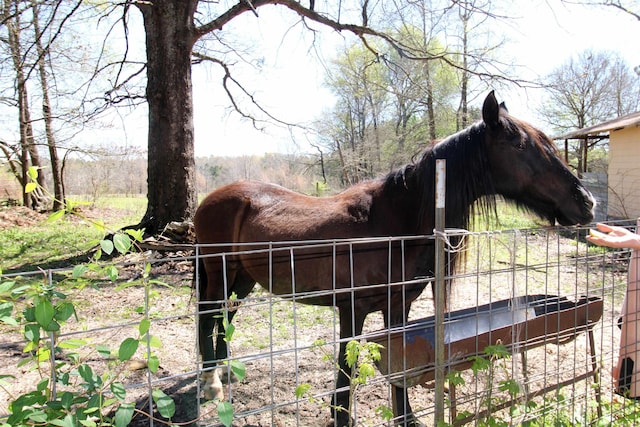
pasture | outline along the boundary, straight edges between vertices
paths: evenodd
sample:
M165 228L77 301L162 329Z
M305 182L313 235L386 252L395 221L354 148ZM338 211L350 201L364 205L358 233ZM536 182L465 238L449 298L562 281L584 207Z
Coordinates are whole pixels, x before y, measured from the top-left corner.
M83 361L99 376L114 375L126 388L126 401L136 404L132 425L196 424L219 425L218 405L202 398L196 327L196 301L191 285L193 251L139 252L115 259L117 278L97 270L80 281L73 278L73 266L88 262L91 249L102 236L84 219L72 216L54 223L45 223L46 217L20 211L4 210L0 212L0 256L4 282L37 283L57 289L75 303L77 316L72 316L53 338L58 344L80 339L83 344L72 350L64 346L52 352L53 360L71 365ZM567 343L543 345L527 352L526 367L520 357L494 360L495 370L462 371L462 383L456 387L458 413L478 414L510 399L504 385L512 378L519 386L518 403L492 413L493 421L485 417L473 423L489 426L490 421L537 425L635 425L636 404L613 393L611 371L617 360L619 329L615 326L626 288L626 253L587 246L582 238L586 228L542 228L520 214L500 206L501 224L480 224L500 231L469 233L465 263L453 274L452 309L466 308L528 294L560 295L574 301L585 295L601 298L604 304L603 317L593 328L602 396L599 416L593 378L580 379L592 367L585 333L579 333ZM257 288L238 306L233 336L229 338L231 359L241 361L246 372L244 379L225 386L225 398L231 398L236 426L323 426L331 421L328 408L335 385L336 358L338 351L338 318L335 309L301 304L296 295L277 297ZM50 377L49 359L29 364L29 352L22 351L26 342L19 326L1 324L3 340L0 346L0 375L13 375L0 380L0 417L8 414L7 402ZM391 406L391 387L377 369L374 376L355 390L353 415L360 426L387 425L385 409ZM106 222L110 229L134 222L145 208L141 205L130 207L82 207L83 215ZM434 399L431 382L408 389L415 415L424 423L432 426ZM140 321L148 317L151 346L140 346L127 363L118 363L118 344L130 337L138 337ZM426 291L413 304L410 320L433 315L431 293ZM149 395L158 389L173 399L176 409L169 422ZM380 313L368 316L362 335L364 339L384 327ZM159 366L152 372L148 369L149 353L158 358ZM550 386L551 392L533 398L536 390ZM18 300L15 307L22 309L28 300ZM141 264L150 264L147 277ZM561 381L568 385L554 389ZM154 412L153 420L144 414Z

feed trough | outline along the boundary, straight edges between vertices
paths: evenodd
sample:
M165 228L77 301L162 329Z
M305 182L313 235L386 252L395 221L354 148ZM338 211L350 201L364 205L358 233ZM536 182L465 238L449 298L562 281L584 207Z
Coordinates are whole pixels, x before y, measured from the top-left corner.
M471 356L481 354L486 347L501 342L511 353L518 352L546 344L560 344L571 341L580 333L591 329L594 324L600 320L603 312L603 300L596 297L584 297L576 301L553 295L527 295L471 308L445 313L445 357L447 370L465 370L472 366ZM387 376L392 384L402 387L408 387L432 381L435 375L435 317L427 317L375 334L367 339L383 346L377 365L381 373Z

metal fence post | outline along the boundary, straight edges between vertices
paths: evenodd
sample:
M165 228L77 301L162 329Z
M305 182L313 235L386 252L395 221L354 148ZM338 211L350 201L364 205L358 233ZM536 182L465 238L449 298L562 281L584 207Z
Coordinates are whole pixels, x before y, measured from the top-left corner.
M445 372L444 368L445 364L444 337L445 287L445 258L443 233L445 228L446 161L443 159L436 159L436 192L435 227L434 234L436 234L435 243L435 352L435 400L434 427L444 421L444 390Z

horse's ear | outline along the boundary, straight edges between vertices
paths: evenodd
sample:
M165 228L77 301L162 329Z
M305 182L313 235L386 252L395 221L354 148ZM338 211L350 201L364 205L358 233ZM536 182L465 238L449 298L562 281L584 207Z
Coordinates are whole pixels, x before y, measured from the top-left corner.
M484 101L482 110L482 114L483 122L491 129L496 129L499 124L499 111L500 107L495 96L494 91L491 91L488 95Z
M505 102L501 102L499 106L501 110L502 109L506 112L508 112L507 106L506 106Z

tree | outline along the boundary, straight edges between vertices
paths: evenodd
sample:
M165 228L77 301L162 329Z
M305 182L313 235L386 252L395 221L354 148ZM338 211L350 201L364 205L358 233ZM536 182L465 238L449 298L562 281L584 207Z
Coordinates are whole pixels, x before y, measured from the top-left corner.
M196 47L196 43L206 41L208 35L217 34L233 20L246 13L258 14L259 9L266 5L277 5L287 8L299 16L303 25L308 27L310 22L315 22L341 32L350 32L365 41L368 36L377 36L393 43L393 39L371 28L368 23L370 14L374 8L365 1L359 13L349 14L341 5L325 4L326 10L316 11L312 1L308 7L294 0L269 0L243 1L232 4L193 0L156 0L147 2L124 1L125 14L129 12L131 5L135 5L141 11L145 28L147 81L146 96L149 110L148 139L148 208L140 224L152 233L161 229L170 221L189 219L195 212L197 200L195 189L191 65L193 58L211 61L223 69L223 86L231 96L230 85L241 87L232 75L232 69L223 58L210 53L216 50L203 44ZM209 37L208 44L217 42L224 46L221 33L218 37ZM232 103L242 115L249 117L233 98ZM347 22L350 18L359 24ZM252 103L254 98L248 93Z
M49 52L43 43L43 33L40 28L40 6L35 0L31 0L32 18L37 57L36 61L42 95L42 112L45 129L45 133L50 160L53 189L53 196L54 196L52 208L55 211L62 209L64 205L66 197L64 193L64 188L62 174L62 170L55 135L53 128L52 107L49 92L50 92L46 62Z
M394 38L414 54L421 55L423 59L410 59L395 50L376 49L377 55L358 45L352 46L334 61L329 71L326 84L331 88L337 99L335 106L324 119L318 121L318 132L335 163L339 164L340 184L348 184L380 175L405 162L423 146L455 130L455 96L457 91L455 69L437 56L446 50L435 38L431 39L418 28L407 24Z
M606 51L597 52L590 50L586 50L573 57L569 58L566 62L551 72L544 80L545 90L547 94L538 112L555 131L560 134L590 126L603 121L636 111L640 105L640 80L631 69L617 54ZM580 140L573 147L577 163L576 169L579 176L587 170L588 152L596 142L589 143L585 140Z
M345 54L333 61L333 66L327 78L327 83L338 100L332 115L335 125L329 135L330 150L336 153L339 160L343 185L349 185L374 176L380 169L380 127L387 97L386 83L382 64L376 55L364 47L354 45L347 50Z
M28 66L25 62L24 46L21 40L23 25L21 18L22 14L19 3L8 0L4 0L2 14L7 33L6 43L9 50L15 76L15 87L19 121L19 145L10 150L14 153L20 165L20 172L17 178L24 189L30 179L28 172L30 165L38 168L42 166L35 142L29 102L29 96L27 82ZM36 209L40 208L42 204L42 195L39 190L31 193L23 192L23 202L24 206ZM41 188L45 186L44 174L38 174L38 183Z
M8 112L2 111L8 118L17 115L16 136L5 136L2 150L9 161L14 175L23 188L31 179L26 175L30 165L40 168L37 178L40 188L23 196L23 205L37 209L48 209L52 206L54 210L61 209L65 199L62 165L59 155L59 129L64 127L69 135L86 123L82 116L80 102L68 103L70 99L77 98L78 88L85 83L78 70L86 51L76 40L72 48L57 41L61 39L73 40L74 34L69 28L72 18L85 2L81 0L62 2L42 0L3 0L0 18L0 51L13 66L10 78L8 74L2 76L4 98L3 107L8 107ZM51 178L53 200L48 200L40 190L48 185ZM12 133L14 126L3 126L3 132ZM66 112L60 115L59 105L67 105ZM40 112L32 106L41 104ZM47 147L46 152L39 148L43 146ZM56 73L61 67L65 72Z

